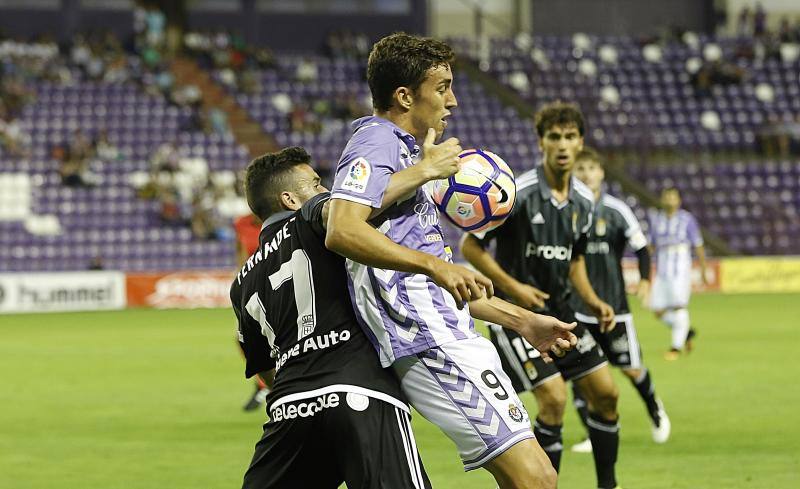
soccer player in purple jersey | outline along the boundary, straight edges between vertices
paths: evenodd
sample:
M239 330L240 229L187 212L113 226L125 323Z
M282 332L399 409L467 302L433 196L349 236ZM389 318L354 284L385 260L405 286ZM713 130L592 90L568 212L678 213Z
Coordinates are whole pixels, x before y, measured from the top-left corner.
M661 200L663 211L652 211L649 216L649 228L650 242L655 252L656 273L652 288L650 306L657 316L672 329L671 349L664 355L667 360L676 360L684 349L690 352L695 331L691 326L688 307L691 292L692 248L698 257L703 284L707 286L706 264L703 240L699 226L694 216L686 210L680 208L681 204L680 194L676 188L667 188L662 191Z
M354 132L339 161L333 187L326 243L330 249L348 258L349 290L357 318L376 349L383 365L393 367L411 404L456 443L466 470L482 467L491 472L500 488L555 488L556 474L532 433L525 408L515 393L492 344L475 332L470 313L518 331L544 353L552 346L568 348L578 340L568 331L572 326L493 298L491 282L482 275L452 264L450 248L444 245L437 209L425 187L417 188L374 220L369 220L372 209L380 206L388 179L396 172L434 160L456 161L461 148L453 137L436 146L447 124L446 119L457 104L452 88L452 49L441 41L396 33L375 43L368 62L367 76L373 99L374 115L354 121Z

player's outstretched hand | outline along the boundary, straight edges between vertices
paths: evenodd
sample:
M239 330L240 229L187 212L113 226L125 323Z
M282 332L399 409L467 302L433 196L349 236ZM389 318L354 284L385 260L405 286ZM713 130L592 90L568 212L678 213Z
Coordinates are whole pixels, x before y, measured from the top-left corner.
M542 309L545 305L545 300L549 299L550 295L534 287L524 283L518 282L510 292L511 297L513 302L519 306L531 310Z
M539 314L532 314L530 319L519 332L528 342L542 354L543 359L548 363L552 361L551 353L559 357L563 356L567 351L572 349L577 343L577 338L571 331L575 328L576 323L565 323L553 317Z
M431 180L447 178L458 172L460 160L458 156L462 151L462 147L459 144L459 140L455 138L450 138L439 144L434 144L436 133L433 128L429 128L423 144L423 157L417 165L420 165L426 169L427 175Z
M600 301L594 308L594 315L599 320L600 331L604 333L612 331L616 325L614 309L610 305L602 301Z
M441 259L430 275L434 282L438 285L449 292L454 298L459 309L463 308L465 303L470 301L479 299L483 297L490 298L494 295L493 284L488 278L478 272L473 271L461 266L449 263Z

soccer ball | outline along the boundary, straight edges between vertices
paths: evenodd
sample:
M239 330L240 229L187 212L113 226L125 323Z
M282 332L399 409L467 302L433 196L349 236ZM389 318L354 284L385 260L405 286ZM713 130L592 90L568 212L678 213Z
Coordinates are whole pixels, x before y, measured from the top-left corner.
M432 196L439 210L455 225L465 231L474 232L485 232L500 226L510 214L515 203L516 189L513 173L507 164L496 154L480 149L468 149L459 154L460 168L458 172L446 179L438 180L433 183Z

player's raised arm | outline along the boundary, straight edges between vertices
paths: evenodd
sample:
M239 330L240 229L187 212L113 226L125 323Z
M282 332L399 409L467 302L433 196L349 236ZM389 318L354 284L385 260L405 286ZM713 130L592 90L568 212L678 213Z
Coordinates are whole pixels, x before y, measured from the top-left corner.
M545 307L544 301L549 298L548 294L532 286L520 282L503 270L494 258L484 247L482 242L472 234L466 233L462 239L461 246L461 251L464 257L479 271L490 279L497 288L509 296L514 303L526 309L536 309Z
M567 324L553 317L534 313L496 297L488 299L482 299L470 302L470 312L473 317L496 324L517 332L539 351L545 359L549 360L549 351L560 357L566 351L574 347L577 343L577 338L571 331L575 327L576 323Z
M457 265L452 264L426 253L410 249L395 243L375 229L367 222L372 210L369 206L341 199L336 199L331 202L325 246L332 251L365 265L378 268L427 275L443 288L451 293L459 306L463 307L464 303L484 296L484 292L491 297L493 293L492 283L484 276Z
M429 128L423 147L425 152L430 157L422 159L418 164L402 170L391 175L388 185L383 196L381 207L372 209L369 217L373 219L389 207L415 191L421 186L432 180L444 179L456 173L459 168L459 158L449 156L453 151L462 151L457 138L450 138L439 145L434 145L435 129ZM323 212L324 223L329 215L329 208L330 202L326 202Z

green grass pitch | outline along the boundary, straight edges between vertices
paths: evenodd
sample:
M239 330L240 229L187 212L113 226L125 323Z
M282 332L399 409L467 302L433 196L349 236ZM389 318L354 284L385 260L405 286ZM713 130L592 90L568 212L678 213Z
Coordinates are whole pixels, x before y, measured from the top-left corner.
M87 489L238 488L265 418L264 411L244 414L240 407L252 388L242 377L243 364L235 346L233 315L229 310L166 311L132 310L116 312L0 316L0 489L66 488ZM658 391L673 421L673 437L667 445L657 446L651 442L647 416L632 386L616 372L621 391L622 440L618 468L619 479L624 488L800 488L800 360L800 301L796 295L700 295L693 298L692 317L699 330L696 352L678 362L666 363L661 356L668 344L668 331L646 312L635 310L639 335ZM417 414L414 431L435 488L488 489L495 486L485 471L463 472L452 444ZM591 456L564 452L560 488L595 488ZM581 437L581 428L571 408L564 427L567 448ZM532 415L536 410L530 393L523 396Z

